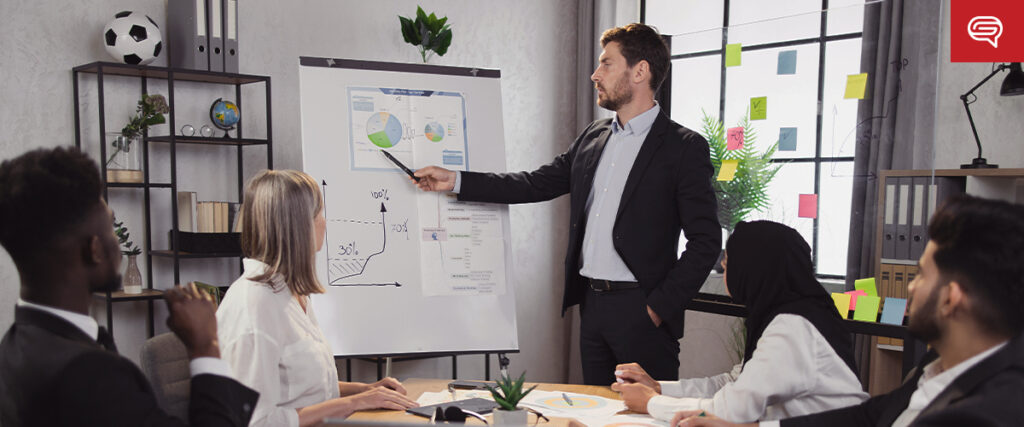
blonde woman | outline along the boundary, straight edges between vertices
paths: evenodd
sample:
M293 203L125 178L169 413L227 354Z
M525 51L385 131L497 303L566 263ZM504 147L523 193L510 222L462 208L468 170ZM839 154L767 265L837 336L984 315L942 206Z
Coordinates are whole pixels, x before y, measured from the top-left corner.
M217 319L222 356L231 366L238 380L261 393L250 426L303 426L316 424L325 417L346 417L357 410L380 408L402 410L418 405L405 396L405 389L392 377L371 384L339 382L332 352L319 326L309 301L309 294L325 292L315 274L315 255L323 245L326 228L322 197L315 180L305 173L291 170L262 171L247 183L241 210L241 239L244 273L231 286L217 312Z

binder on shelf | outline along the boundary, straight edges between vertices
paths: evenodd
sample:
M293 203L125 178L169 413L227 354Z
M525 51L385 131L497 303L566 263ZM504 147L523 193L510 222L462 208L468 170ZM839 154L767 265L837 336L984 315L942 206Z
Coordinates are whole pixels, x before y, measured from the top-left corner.
M223 51L224 47L223 26L222 0L207 0L207 5L209 9L209 18L208 22L210 38L210 46L209 71L224 72L224 58Z
M887 176L885 185L882 245L881 258L886 259L893 259L895 255L896 223L896 213L898 209L897 202L897 195L898 189L897 182L897 178Z
M169 67L202 70L209 70L209 48L207 22L206 0L168 0L166 6L169 49Z
M927 188L930 177L912 177L913 188L911 209L912 208L910 236L910 247L909 260L913 261L919 259L923 253L928 239L927 234L927 224L929 219L927 207Z
M196 232L197 205L196 192L179 191L177 195L178 223L178 230L184 232Z
M893 282L894 292L896 293L895 297L900 298L907 299L908 297L906 275L908 266L904 265L893 265ZM903 339L890 339L891 345L902 346L903 344Z
M230 73L239 73L237 32L237 0L222 0L223 13L224 17L224 29L225 33L224 42L224 71Z
M892 259L899 260L908 260L910 257L910 218L913 213L911 204L912 196L912 177L902 177L897 179L898 187L898 210L896 216L896 227L895 250Z
M885 298L896 297L893 291L893 284L892 279L893 269L893 265L884 263L880 265L878 289L879 296ZM893 345L893 339L886 337L878 337L878 343L885 345Z

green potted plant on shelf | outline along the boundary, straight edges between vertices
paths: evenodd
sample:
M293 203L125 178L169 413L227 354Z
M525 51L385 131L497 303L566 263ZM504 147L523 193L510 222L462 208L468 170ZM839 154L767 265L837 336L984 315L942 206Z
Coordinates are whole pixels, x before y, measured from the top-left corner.
M536 388L536 384L524 392L523 387L525 379L525 370L517 380L513 381L507 373L503 373L496 383L497 387L486 386L495 401L499 406L493 413L493 423L496 425L527 425L527 410L518 407L519 402L528 394Z
M124 225L123 221L117 221L115 216L113 221L113 225L116 237L118 238L119 244L122 248L121 253L129 259L124 273L122 276L122 284L123 292L127 294L138 294L142 293L142 283L141 274L137 265L137 256L141 253L141 249L130 240L130 234L128 230Z
M438 56L445 56L452 39L452 31L446 23L448 17L437 18L434 13L427 15L422 8L418 6L415 19L399 16L401 31L405 42L417 46L421 55L423 62L426 63L435 52Z
M748 114L743 117L738 124L743 130L744 140L741 148L733 150L728 149L726 130L722 121L709 116L703 111L701 134L709 142L711 162L717 178L724 160L739 160L733 180L720 182L716 177L713 186L718 204L718 220L729 236L738 223L744 220L753 212L769 208L771 204L767 192L768 186L782 165L773 163L772 159L778 147L777 141L762 152L758 152L756 145L758 135L751 125ZM715 267L716 271L721 272L721 257Z
M157 94L143 94L137 104L136 113L122 129L119 133L112 134L112 152L106 161L107 173L107 181L112 182L142 182L141 160L138 151L132 149L142 136L144 132L149 126L166 123L164 115L170 111L164 96Z

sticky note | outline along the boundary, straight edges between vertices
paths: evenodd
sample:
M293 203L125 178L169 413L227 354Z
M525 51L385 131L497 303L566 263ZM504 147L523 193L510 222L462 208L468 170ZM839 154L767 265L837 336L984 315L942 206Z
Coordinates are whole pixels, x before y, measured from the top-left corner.
M727 150L737 150L743 148L744 138L744 127L736 127L728 129L727 134Z
M831 295L833 299L838 312L842 318L846 319L848 316L849 309L851 297L850 295L841 293L832 293Z
M782 127L780 130L778 146L778 151L795 151L797 144L797 127Z
M742 44L738 43L734 44L726 44L726 67L739 66L741 65L741 58Z
M851 311L856 309L858 297L861 296L867 295L866 291L858 290L843 292L851 296L851 301L849 309Z
M720 169L717 179L717 181L731 181L734 179L738 165L739 160L734 159L732 160L723 160Z
M777 74L780 75L791 75L796 73L797 50L789 50L787 51L780 51L778 55Z
M868 74L866 73L862 73L860 74L848 75L844 98L845 99L864 99Z
M876 322L879 307L881 299L879 297L875 296L864 295L859 297L857 306L854 315L854 320L870 322Z
M878 296L877 291L876 285L875 278L869 278L859 279L855 281L855 289L865 291L869 295L874 296Z
M798 217L805 218L817 218L818 204L818 194L799 194L799 200Z
M767 97L756 97L750 99L751 120L765 120L767 117Z
M895 325L902 325L905 313L907 301L906 299L898 298L890 298L885 299L880 322Z

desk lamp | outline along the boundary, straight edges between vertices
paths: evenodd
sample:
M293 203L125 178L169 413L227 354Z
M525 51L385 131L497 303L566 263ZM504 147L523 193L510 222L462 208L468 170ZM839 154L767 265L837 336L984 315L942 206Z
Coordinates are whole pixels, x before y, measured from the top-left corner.
M1022 71L1021 63L1008 63L1006 64L1001 64L997 67L986 77L966 93L960 96L965 108L978 149L978 157L974 159L971 164L962 164L960 169L991 168L998 168L998 165L988 164L985 158L982 157L982 148L973 118L970 110L969 105L978 99L972 93L995 75L1004 70L1009 70L1008 74L1001 85L1000 96L1012 96L1024 94L1024 71Z

